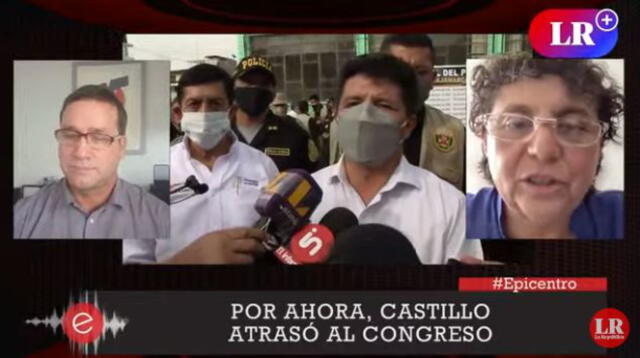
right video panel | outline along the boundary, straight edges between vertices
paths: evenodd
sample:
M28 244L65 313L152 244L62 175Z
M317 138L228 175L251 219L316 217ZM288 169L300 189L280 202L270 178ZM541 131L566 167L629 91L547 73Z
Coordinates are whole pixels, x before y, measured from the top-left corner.
M523 239L621 239L624 235L623 77L624 64L622 59L585 60L535 59L530 56L510 55L479 59L467 60L467 187L467 238L492 239L518 238Z

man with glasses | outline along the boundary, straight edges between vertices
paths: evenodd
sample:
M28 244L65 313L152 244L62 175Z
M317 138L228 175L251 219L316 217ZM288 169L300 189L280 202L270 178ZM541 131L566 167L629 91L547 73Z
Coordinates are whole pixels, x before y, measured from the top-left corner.
M138 187L118 178L117 170L126 150L126 132L127 114L122 104L114 94L104 86L88 85L77 89L65 99L60 114L60 128L53 133L58 142L58 154L64 178L41 189L37 193L18 202L14 208L14 238L169 238L169 206Z
M602 239L623 238L623 196L621 191L597 191L593 186L602 161L604 144L617 136L618 117L622 114L623 98L614 82L604 70L590 61L568 60L544 60L519 57L500 57L474 68L472 79L473 98L470 120L471 131L481 139L483 156L480 167L485 178L495 186L467 195L467 238L557 238Z

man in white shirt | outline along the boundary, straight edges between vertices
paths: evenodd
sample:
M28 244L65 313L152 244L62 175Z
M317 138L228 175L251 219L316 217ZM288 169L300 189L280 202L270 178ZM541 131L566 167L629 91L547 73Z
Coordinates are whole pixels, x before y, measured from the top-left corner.
M278 170L272 160L263 153L239 141L231 129L228 112L233 99L233 82L229 74L220 68L209 64L199 64L182 73L176 90L179 105L173 109L184 134L183 140L171 146L171 188L178 188L185 183L188 177L195 176L198 182L208 185L208 190L201 194L193 195L171 205L171 239L162 241L156 240L152 259L144 256L150 250L125 244L125 261L153 261L166 263L209 264L231 264L252 263L255 257L265 253L261 241L265 238L263 233L250 227L260 218L253 207L262 187L278 174Z
M309 110L308 103L305 101L299 101L296 106L294 110L295 116L302 124L303 129L309 133L309 125L310 117L308 113L308 108Z
M338 163L317 172L313 176L323 190L323 199L311 219L317 223L330 209L342 206L351 210L358 218L360 223L380 223L397 229L409 239L423 264L445 264L449 258L458 259L469 256L482 259L482 250L478 241L465 241L465 196L451 185L430 172L412 165L404 158L402 144L416 125L416 115L419 99L417 79L412 68L400 60L384 53L357 57L342 68L341 91L337 116L337 137L345 153Z

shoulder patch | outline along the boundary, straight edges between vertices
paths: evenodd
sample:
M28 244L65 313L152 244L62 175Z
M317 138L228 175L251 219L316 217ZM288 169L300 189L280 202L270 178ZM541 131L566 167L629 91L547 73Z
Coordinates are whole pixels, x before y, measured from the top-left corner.
M449 128L438 128L434 134L433 137L434 144L437 149L442 152L449 152L453 150L457 145L457 143L455 143L454 134Z

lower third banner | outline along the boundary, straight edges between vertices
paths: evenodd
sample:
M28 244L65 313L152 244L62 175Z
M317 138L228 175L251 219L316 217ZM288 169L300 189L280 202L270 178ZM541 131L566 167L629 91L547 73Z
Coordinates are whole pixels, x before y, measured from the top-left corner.
M77 350L91 354L188 354L253 355L372 355L467 354L603 354L605 349L595 343L590 332L590 323L595 313L606 307L606 292L451 292L429 291L234 291L204 292L200 291L99 291L83 293L68 303L25 319L29 329L51 329L58 334L64 333Z

